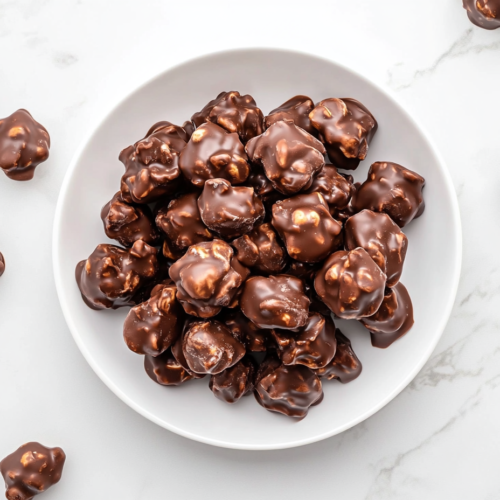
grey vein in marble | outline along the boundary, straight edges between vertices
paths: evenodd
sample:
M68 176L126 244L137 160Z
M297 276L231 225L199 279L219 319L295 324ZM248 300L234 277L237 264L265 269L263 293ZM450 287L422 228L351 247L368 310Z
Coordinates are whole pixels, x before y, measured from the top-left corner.
M59 68L64 69L78 62L78 57L72 54L68 53L56 53L53 57L53 62L55 66Z

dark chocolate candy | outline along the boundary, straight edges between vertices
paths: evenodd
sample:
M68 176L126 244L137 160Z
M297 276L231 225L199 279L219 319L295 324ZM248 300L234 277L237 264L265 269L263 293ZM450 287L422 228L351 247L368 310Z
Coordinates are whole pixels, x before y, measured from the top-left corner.
M412 220L423 213L425 206L422 191L425 185L425 179L418 174L395 163L387 162L376 162L370 166L367 180L357 189L352 198L351 205L354 212L359 212L364 209L387 213L400 227L404 227Z
M185 121L182 126L182 127L186 133L188 141L190 139L195 129L195 126L192 121Z
M307 188L311 185L313 176L323 168L325 148L317 139L290 121L278 121L270 126L263 134L250 140L246 146L246 151L251 161L263 166L266 175L271 181L275 189L283 194L290 195Z
M117 308L136 304L135 296L143 286L153 279L159 270L156 249L141 240L137 240L130 249L126 250L111 244L99 244L87 260L82 261L77 264L75 274L77 283L85 303L93 309Z
M309 115L312 125L318 130L320 138L325 146L330 160L335 167L343 169L353 170L357 168L361 160L365 159L369 145L378 127L377 122L374 117L365 106L355 99L347 98L330 98L320 102Z
M312 125L309 116L310 112L314 109L314 102L309 97L302 95L296 95L277 108L272 110L265 118L265 129L269 128L274 122L285 120L290 120L294 122L294 124L303 129L310 134L316 134L316 130Z
M0 275L1 277L4 273L5 271L5 259L2 253L0 253Z
M0 463L0 471L4 479L6 487L6 493L5 495L8 500L30 500L35 496L46 491L60 481L66 457L63 450L58 447L52 448L48 448L37 442L29 442L20 447L14 452L3 459Z
M467 11L468 17L472 23L482 28L489 30L500 28L500 0L463 0L463 6Z
M187 363L183 350L183 342L185 334L189 328L196 320L196 318L188 317L185 322L183 332L179 338L175 341L171 347L171 351L174 358L181 367L189 374L195 379L199 379L204 378L207 374L198 374L191 371Z
M350 251L339 251L334 253L324 262L323 266L317 273L314 284L316 292L320 298L340 319L358 319L373 315L383 302L386 279L386 276L375 263L363 248L357 248Z
M320 403L323 397L323 393L321 381L313 371L302 365L285 366L276 356L271 355L262 362L257 373L254 394L257 401L267 410L281 413L287 416L301 419L306 416L310 407Z
M198 199L198 206L201 218L204 224L223 238L228 239L236 238L251 231L255 225L263 219L265 211L261 200L250 187L238 186L234 187L225 179L218 178L206 180L201 196Z
M252 138L261 134L264 130L263 121L263 113L257 106L254 99L249 95L241 96L239 92L234 91L220 93L217 98L209 102L200 112L196 113L192 116L192 120L197 127L201 126L204 122L213 122L232 133L238 133L241 141L245 143Z
M272 330L261 329L251 321L239 310L236 310L225 313L222 317L218 317L218 319L225 324L235 338L243 344L248 351L253 352L265 352L267 349L276 346L272 337Z
M209 387L217 398L228 403L235 403L242 397L252 392L254 387L254 381L256 370L255 362L250 356L246 356L234 365L219 373L210 377Z
M146 354L144 362L145 371L152 380L161 385L168 386L177 386L185 382L194 378L193 374L184 368L176 359L173 355L170 348L158 356L154 356Z
M200 374L209 374L214 375L219 373L236 364L245 354L245 347L237 340L232 335L229 329L218 321L211 320L202 322L195 322L190 325L183 337L182 350L188 366L191 371Z
M339 248L342 243L342 225L331 217L328 206L323 197L320 193L315 192L308 194L301 194L273 204L273 212L272 223L285 243L289 255L296 260L309 263L318 262L324 259L333 251Z
M125 202L122 197L120 191L101 209L101 219L103 222L105 232L108 237L117 241L122 245L129 248L136 240L142 240L151 245L155 244L159 238L159 234L156 228L151 211L147 205L140 205Z
M11 115L3 119L0 119L0 167L9 178L19 181L26 181L32 179L34 175L35 169L39 164L47 160L49 156L50 140L49 134L45 128L33 118L29 112L23 109L19 109Z
M255 276L251 277L246 281L240 301L241 308L246 317L259 327L265 329L281 328L286 329L295 329L303 326L307 323L310 301L306 295L303 282L298 278L288 275L274 275L267 277Z
M345 245L347 250L352 250L359 247L363 247L374 261L387 276L386 286L391 287L398 283L402 273L408 244L408 239L395 222L386 213L377 213L366 209L348 219L345 225Z

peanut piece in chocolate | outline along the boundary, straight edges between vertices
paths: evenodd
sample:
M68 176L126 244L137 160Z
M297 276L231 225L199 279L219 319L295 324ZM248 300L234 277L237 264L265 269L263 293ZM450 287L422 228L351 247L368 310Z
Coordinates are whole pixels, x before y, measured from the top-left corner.
M14 452L3 459L0 463L0 471L4 479L6 487L6 491L5 495L8 500L30 500L35 496L46 491L60 481L66 457L63 450L58 447L52 448L48 448L37 442L29 442L20 447Z
M19 181L26 181L32 179L37 166L48 159L49 155L50 141L50 137L46 129L39 123L35 120L29 112L23 109L19 109L11 115L6 118L0 120L0 167L9 178Z
M195 130L180 156L179 165L183 174L194 186L202 188L208 179L221 178L228 180L232 184L241 184L247 179L250 169L244 148L237 134L228 132L216 124L210 122L202 125Z
M358 319L373 315L379 308L384 298L386 276L375 263L363 248L357 248L350 251L337 251L329 257L317 273L314 285L319 298L341 319Z
M136 240L142 240L151 245L155 244L159 238L159 234L156 228L151 211L147 205L140 205L125 202L122 197L120 191L101 209L101 219L103 222L105 232L108 237L117 241L122 245L129 248Z
M463 0L463 6L466 10L470 21L474 24L482 28L489 30L500 28L500 0Z
M143 203L151 203L166 195L173 194L180 186L179 154L186 144L187 134L182 128L167 122L160 122L152 126L146 137L125 149L119 154L119 159L124 165L126 170L121 181L121 190L123 199L128 202Z
M330 98L320 102L309 115L312 125L318 130L320 139L324 144L330 160L335 167L350 170L356 169L361 161L365 159L369 145L378 127L377 122L374 117L365 106L355 99L347 98Z
M335 326L330 316L325 317L318 313L310 313L306 325L295 331L275 329L273 335L278 347L278 354L284 365L304 365L312 369L317 369L322 368L329 364L334 357L336 350Z
M289 120L275 122L261 135L250 140L246 146L246 151L251 161L263 166L266 175L271 181L275 189L283 194L290 195L307 188L312 184L313 175L323 169L325 148L317 139Z
M406 288L401 282L390 289L387 289L382 304L375 314L369 317L363 318L359 321L371 332L371 339L373 347L386 348L405 334L411 329L414 323L412 302L410 297Z
M249 394L253 391L254 384L253 384L256 371L256 364L250 356L245 356L237 363L231 367L215 375L212 375L209 383L209 387L217 398L231 404L236 402L242 397Z
M252 276L246 281L240 301L241 308L246 317L260 328L265 329L281 328L286 329L295 329L303 326L307 323L310 301L306 295L303 282L297 277L286 275L273 275L268 277Z
M226 180L218 178L206 180L201 196L198 199L198 206L203 223L211 230L215 232L223 238L228 239L236 238L251 231L255 225L264 218L265 211L261 200L255 193L253 188L241 186L234 187Z
M303 129L310 134L317 134L316 129L312 126L309 115L314 108L314 103L309 97L302 95L298 95L293 97L277 108L272 110L265 118L265 129L269 128L274 122L285 120L290 120L294 122L294 124Z
M192 323L183 337L182 350L189 369L195 373L215 375L236 364L245 354L245 347L237 340L232 335L228 328L218 321L213 320Z
M213 236L207 227L202 223L197 201L198 197L198 193L187 193L171 201L166 205L159 209L156 218L156 225L163 232L165 236L163 247L163 254L170 259L175 260L184 254L191 245L212 240Z
M326 366L314 371L318 376L330 380L334 379L344 384L350 382L358 377L361 373L362 369L362 365L352 348L350 340L338 329L336 329L336 333L337 347L335 355L332 361Z
M238 133L241 141L245 143L252 138L261 134L264 130L263 121L263 113L257 106L254 99L249 95L241 96L239 92L234 91L220 93L217 98L211 101L199 112L194 114L191 118L196 127L200 127L204 122L211 122L215 123L231 133Z
M342 225L331 217L328 206L323 197L320 193L315 192L310 194L301 194L273 204L273 212L272 223L285 243L288 254L293 258L299 261L311 263L318 262L324 259L333 251L339 248L342 243Z
M159 270L156 249L141 240L137 240L130 249L126 250L114 245L104 244L99 244L87 260L82 261L77 264L75 274L76 280L84 301L92 309L100 309L115 308L134 305L135 301L135 296L143 286L153 279Z
M2 253L0 253L0 275L1 277L4 273L5 271L5 259Z
M148 376L155 382L161 385L168 386L177 386L185 382L194 378L193 374L184 368L176 359L173 355L171 350L169 349L158 356L154 356L146 354L144 361L145 370Z
M310 407L319 404L323 398L323 393L321 381L313 371L302 365L285 366L276 356L271 355L263 361L258 370L256 378L254 395L258 403L269 411L278 412L291 417L301 419L306 416Z
M183 332L179 338L172 344L171 349L172 354L174 358L181 367L195 379L199 379L204 378L207 374L198 374L191 371L188 365L182 348L185 334L190 327L197 320L194 318L188 317L184 324Z
M224 323L234 337L245 346L246 350L252 352L265 352L267 349L276 346L272 337L272 330L261 329L251 321L239 310L226 313L220 320Z
M157 356L166 351L181 334L184 324L184 311L176 298L177 289L170 279L166 282L155 286L151 293L151 297L146 301L132 308L125 319L123 330L124 339L130 350L139 354L147 354L153 356Z
M353 250L359 247L363 247L374 261L387 276L386 286L393 287L399 282L402 272L408 244L408 239L395 222L386 213L377 213L366 209L348 219L345 225L345 245L347 250Z
M177 287L177 297L186 312L191 315L203 318L209 318L219 313L223 307L230 305L244 279L231 263L234 253L230 245L223 241L217 239L210 242L204 242L190 246L186 254L174 263L169 270L170 277L174 280Z
M364 209L387 213L399 227L403 227L423 213L425 206L422 191L425 185L425 179L418 174L398 164L389 162L376 162L370 166L367 180L357 189L351 200L351 205L354 212L359 212Z
M238 238L232 242L232 246L237 250L236 258L245 266L251 268L259 273L270 274L280 273L287 263L286 252L279 241L276 232L269 222L256 227L249 233Z

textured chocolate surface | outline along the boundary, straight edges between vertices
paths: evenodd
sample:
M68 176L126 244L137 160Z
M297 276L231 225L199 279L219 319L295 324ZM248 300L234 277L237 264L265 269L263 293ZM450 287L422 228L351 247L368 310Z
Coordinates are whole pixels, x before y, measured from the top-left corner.
M147 354L153 356L157 356L166 351L181 334L183 328L185 315L183 309L176 298L177 289L169 279L166 283L155 286L148 300L132 308L125 319L123 331L124 339L130 350L139 354Z
M307 323L310 300L306 296L303 282L298 278L288 275L274 275L269 277L253 276L246 281L240 301L241 308L246 317L259 327L265 329L281 328L286 329L295 329L303 326Z
M308 188L312 182L312 176L323 168L325 148L317 139L290 121L278 121L272 125L260 136L254 138L247 143L246 151L251 161L263 166L266 175L271 181L275 189L281 193L289 195Z
M342 225L331 217L328 206L321 194L316 192L309 194L301 194L273 204L273 212L272 223L285 243L288 254L293 258L299 261L312 263L321 261L342 245Z
M35 169L39 164L47 160L49 156L50 140L49 134L45 128L33 118L29 112L23 109L19 109L10 116L0 120L0 167L9 178L19 181L26 181L32 179L34 175Z
M255 225L263 219L265 211L261 200L250 187L238 186L234 187L225 179L211 179L206 181L202 193L198 199L198 207L202 221L209 229L223 238L228 239L236 238L251 231Z
M482 28L490 30L496 29L500 27L500 0L463 0L463 6L467 11L468 17L472 23Z
M175 360L183 369L195 379L199 379L204 378L207 374L198 374L191 371L187 363L183 350L183 343L185 334L189 328L196 320L196 318L188 317L185 322L183 332L179 338L173 343L170 349Z
M386 213L402 228L423 213L425 206L422 191L425 185L425 179L418 174L398 164L389 162L376 162L370 166L367 180L357 189L352 198L351 203L352 208L356 213L364 209Z
M255 352L265 352L268 348L276 346L274 340L272 337L272 330L260 328L251 321L238 309L226 313L221 317L216 318L224 323L234 337L243 344L248 351Z
M173 264L168 272L178 288L177 297L188 314L204 318L208 318L217 315L223 307L230 305L243 281L242 275L231 264L234 253L230 245L223 241L217 239L210 242L204 242L193 245L189 248L185 255Z
M302 365L295 365L289 366L283 365L277 357L271 355L261 364L257 373L254 392L256 400L265 408L270 411L278 412L284 415L301 419L306 416L310 407L320 403L323 397L323 393L321 381L313 371Z
M347 383L357 378L362 373L362 365L352 348L350 340L338 329L336 329L336 334L337 346L335 355L332 361L324 367L317 370L315 372L318 376L330 380L335 379L342 383Z
M386 213L377 213L366 209L348 219L345 225L345 245L347 250L353 250L359 247L363 247L374 261L387 276L386 286L391 287L398 283L402 272L408 244L408 239L395 222Z
M98 245L88 259L80 262L76 265L75 277L83 299L88 306L93 309L118 308L135 304L134 295L139 292L141 287L145 285L155 277L159 270L156 249L141 240L137 240L130 249L126 250L116 246L107 244Z
M185 121L182 126L182 127L186 133L187 137L187 139L188 141L191 137L195 129L195 126L192 121L188 120L190 121Z
M213 235L207 227L202 222L198 206L198 193L187 193L171 201L166 205L159 209L156 216L156 225L165 235L163 246L163 253L168 259L176 260L186 252L189 246L203 242L213 240Z
M256 371L256 364L250 356L245 356L236 364L220 373L211 376L209 387L217 398L228 403L235 403L242 397L248 394L253 390Z
M185 359L190 370L199 374L209 374L214 375L220 373L238 362L245 354L245 347L237 340L232 336L230 330L224 325L218 321L212 320L201 322L195 322L190 325L183 337L182 348Z
M288 100L277 108L272 110L265 118L265 129L269 128L274 122L285 120L290 120L294 122L294 124L311 134L316 134L316 130L312 125L309 116L310 112L314 109L314 103L309 97L302 95L297 95Z
M5 271L5 259L2 253L0 253L0 275L1 277L4 273Z
M48 448L37 442L29 442L20 447L14 452L3 459L0 463L0 471L4 479L6 487L6 491L5 495L8 500L30 500L35 496L46 491L60 480L62 474L66 456L63 450L57 447L53 448Z
M155 382L161 385L170 386L177 386L185 382L194 378L193 374L184 368L176 359L173 355L170 348L158 356L154 356L146 354L144 361L145 370L148 376Z
M128 203L122 199L121 192L117 192L114 196L101 210L101 219L103 222L105 232L108 237L117 241L122 245L129 248L136 240L142 240L151 245L156 244L159 237L159 233L156 228L151 211L147 205L143 205Z
M242 142L245 143L252 138L261 134L264 130L263 119L263 113L257 106L254 99L249 95L241 96L239 92L235 91L222 92L213 100L208 103L200 112L196 113L192 116L192 120L197 127L201 126L204 122L212 122L222 127L229 132L238 134Z
M330 363L335 355L336 349L335 325L330 316L325 317L318 313L310 313L306 325L295 331L276 329L272 332L278 347L278 354L284 365L292 365L299 364L304 365L312 369L318 369L324 367Z
M363 248L357 248L350 251L339 251L331 255L324 263L322 267L317 273L314 285L319 298L341 319L358 319L373 315L383 302L386 279L386 276L375 263Z
M320 138L325 145L330 160L335 167L350 170L356 169L361 160L365 159L369 145L377 129L377 123L374 117L365 106L355 99L347 98L329 98L320 102L309 115L312 125L318 130Z

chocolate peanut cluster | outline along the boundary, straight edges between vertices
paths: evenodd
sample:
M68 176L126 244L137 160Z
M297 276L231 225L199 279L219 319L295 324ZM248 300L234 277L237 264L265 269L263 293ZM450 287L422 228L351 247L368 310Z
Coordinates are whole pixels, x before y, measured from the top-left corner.
M493 30L500 27L500 0L463 0L463 6L466 10L470 21L477 26L489 30Z
M426 181L414 171L392 162L372 163L366 181L358 183L342 169L354 170L366 158L378 126L373 114L359 101L349 98L328 98L316 104L310 97L298 94L264 116L252 97L224 91L180 127L164 120L153 125L142 139L122 151L119 159L126 165L119 192L101 209L105 235L122 245L101 244L76 269L77 283L85 303L94 310L130 306L123 328L124 341L132 352L143 355L146 374L159 385L170 387L205 378L216 399L233 404L252 392L257 402L267 410L300 419L323 400L323 384L331 379L346 384L358 378L363 368L350 341L336 326L337 319L358 321L368 330L373 347L386 348L409 331L414 323L410 295L401 282L408 245L403 228L424 212L423 189Z

